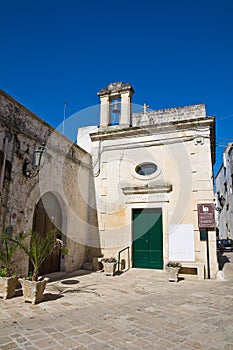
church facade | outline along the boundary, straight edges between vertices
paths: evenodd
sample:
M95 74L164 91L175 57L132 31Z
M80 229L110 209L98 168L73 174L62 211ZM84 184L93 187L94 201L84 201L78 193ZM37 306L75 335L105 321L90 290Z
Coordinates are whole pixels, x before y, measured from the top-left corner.
M125 267L164 269L166 264L170 260L181 261L183 273L194 274L199 278L215 278L218 269L216 255L216 234L214 226L206 230L203 240L203 231L199 228L197 206L203 203L214 204L214 198L212 166L214 162L215 136L215 119L206 115L205 105L200 104L176 108L148 111L146 104L143 112L133 113L132 98L134 91L131 85L118 82L110 84L98 93L100 100L100 125L81 128L78 132L78 144L91 154L94 178L100 243L101 251L104 257L114 256L120 260L125 261Z

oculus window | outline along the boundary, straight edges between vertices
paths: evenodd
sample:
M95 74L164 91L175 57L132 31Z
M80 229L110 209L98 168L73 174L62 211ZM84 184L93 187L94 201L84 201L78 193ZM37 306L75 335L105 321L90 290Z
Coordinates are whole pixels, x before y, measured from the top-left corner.
M157 170L158 168L156 164L152 163L143 163L141 164L137 166L136 166L135 170L138 175L144 176L148 176L154 174Z

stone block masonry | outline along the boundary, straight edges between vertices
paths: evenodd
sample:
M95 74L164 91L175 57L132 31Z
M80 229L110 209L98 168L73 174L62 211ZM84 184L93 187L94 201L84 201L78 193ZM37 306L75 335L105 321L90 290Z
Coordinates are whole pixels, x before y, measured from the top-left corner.
M0 164L2 169L4 151L6 154L6 168L3 175L3 186L1 197L0 230L14 236L17 233L33 229L34 213L38 203L44 195L50 193L56 198L61 209L61 230L66 243L71 253L62 260L61 268L67 271L72 271L81 267L87 258L87 246L89 239L89 235L96 236L96 218L94 205L88 205L93 201L91 191L93 184L92 172L90 167L91 159L89 154L66 138L45 122L4 92L0 90ZM32 166L33 162L34 151L43 144L45 144L44 162L38 175L30 178L25 175L23 170L26 162ZM19 274L26 275L28 268L28 261L19 251L15 258L15 268ZM4 150L6 132L11 134L6 150ZM94 239L98 240L98 234Z

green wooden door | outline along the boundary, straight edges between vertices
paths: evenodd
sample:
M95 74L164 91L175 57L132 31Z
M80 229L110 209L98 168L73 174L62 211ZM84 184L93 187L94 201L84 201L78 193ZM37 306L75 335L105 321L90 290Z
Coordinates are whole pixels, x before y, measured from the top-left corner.
M163 241L162 218L162 213L161 209L134 209L133 212L133 267L146 268L163 269Z

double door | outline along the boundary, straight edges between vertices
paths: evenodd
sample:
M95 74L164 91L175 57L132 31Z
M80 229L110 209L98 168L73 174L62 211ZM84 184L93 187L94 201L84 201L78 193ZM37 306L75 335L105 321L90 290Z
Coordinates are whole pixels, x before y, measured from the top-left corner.
M151 209L134 209L133 212L133 267L144 268L159 269L163 269L163 238L162 215L162 209L153 208Z

